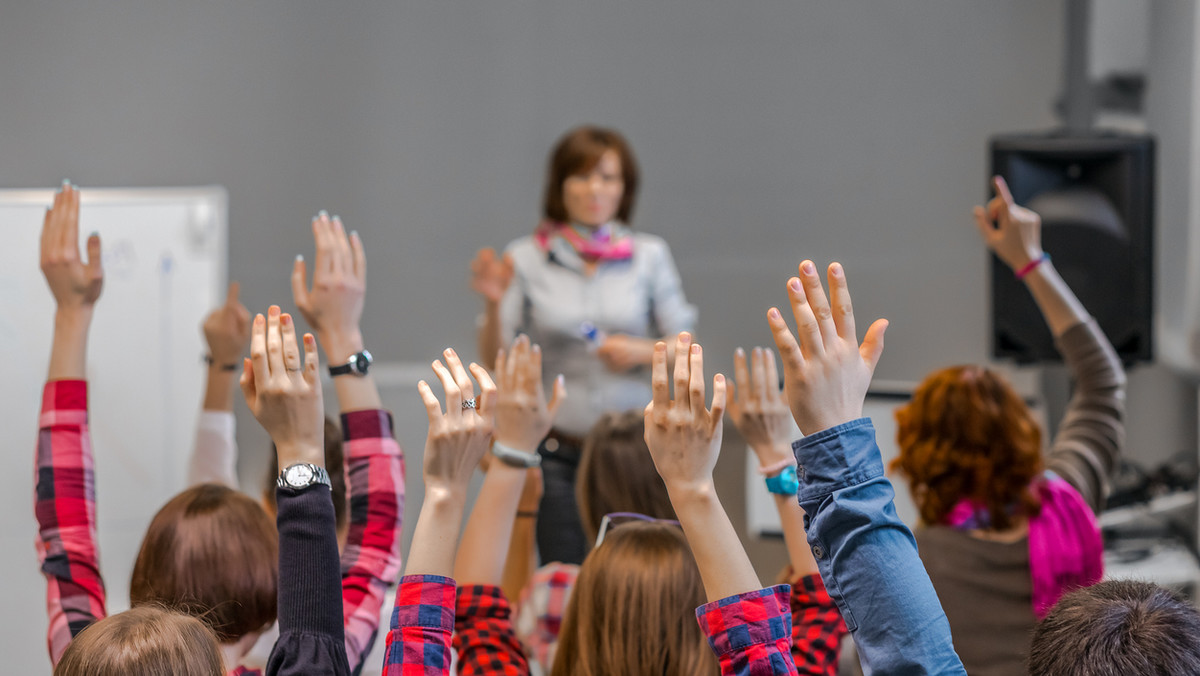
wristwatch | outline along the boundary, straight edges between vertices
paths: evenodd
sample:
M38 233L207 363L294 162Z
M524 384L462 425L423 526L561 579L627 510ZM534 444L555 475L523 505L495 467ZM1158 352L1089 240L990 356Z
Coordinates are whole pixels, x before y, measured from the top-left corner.
M799 489L799 483L795 466L787 466L778 474L765 479L767 489L770 493L795 496Z
M373 360L371 353L364 348L363 350L350 356L346 364L335 366L330 366L329 371L331 376L338 376L348 374L352 374L358 376L365 376Z
M507 446L498 442L494 442L491 449L494 457L509 466L529 469L541 465L541 457L539 454L520 451Z
M296 491L300 491L316 484L323 484L327 486L331 486L330 478L325 468L309 463L295 463L285 468L279 475L277 481L278 487Z

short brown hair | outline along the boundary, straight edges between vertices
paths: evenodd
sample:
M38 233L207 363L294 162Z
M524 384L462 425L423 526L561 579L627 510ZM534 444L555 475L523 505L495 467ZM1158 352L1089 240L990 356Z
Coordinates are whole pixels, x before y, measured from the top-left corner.
M566 133L556 144L549 157L543 200L543 218L553 222L563 223L569 220L563 197L563 184L571 176L587 172L594 168L606 151L614 151L619 158L624 188L615 219L631 225L637 195L640 184L640 173L636 159L626 139L616 130L594 126L581 126Z
M348 526L349 512L347 490L347 478L345 465L343 433L338 424L327 416L324 421L324 432L325 468L330 477L332 497L334 508L337 533L342 534ZM277 512L276 498L277 478L283 468L278 467L278 449L272 444L268 467L263 486L263 500L271 515Z
M664 483L656 469L645 441L644 414L636 410L620 413L606 413L594 424L584 441L576 481L576 498L584 531L590 541L595 540L603 515L615 512L636 512L653 518L675 520L676 516Z
M202 484L185 490L167 503L151 520L135 563L130 586L131 605L158 604L198 617L211 628L221 643L233 642L252 632L262 630L275 621L277 612L278 544L276 528L261 506L248 496L227 487L215 484Z
M151 605L138 607L100 620L88 626L72 640L54 670L54 676L158 676L162 674L173 674L177 676L222 676L225 672L219 647L214 634L198 619L159 607Z
M910 402L896 411L898 454L890 468L901 470L910 483L911 492L924 524L940 525L960 501L970 498L988 509L991 529L1004 530L1016 525L1018 518L1037 516L1042 505L1029 484L1042 470L1041 431L1022 399L999 374L979 366L956 366L934 372L917 387Z
M1035 629L1030 650L1029 673L1033 676L1081 676L1105 674L1157 674L1165 676L1191 676L1200 673L1200 612L1188 602L1162 587L1146 582L1127 580L1104 581L1065 595Z
M661 523L634 521L609 530L602 544L585 559L568 603L551 674L555 676L641 676L654 673L665 676L690 676L719 673L718 665L695 617L695 609L707 601L699 570L680 527Z

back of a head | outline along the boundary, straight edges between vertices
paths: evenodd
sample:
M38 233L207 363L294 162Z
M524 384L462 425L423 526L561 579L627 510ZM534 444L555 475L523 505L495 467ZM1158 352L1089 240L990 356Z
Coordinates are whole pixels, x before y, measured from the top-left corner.
M907 479L924 523L939 525L961 500L972 499L988 509L995 530L1004 530L1014 525L1014 519L1037 514L1041 506L1029 484L1042 469L1041 431L1024 401L998 373L974 365L945 368L928 375L914 392L910 402L896 411L898 454L890 469L899 469ZM1014 504L1021 506L1015 513L1012 508Z
M1180 676L1200 674L1200 612L1187 601L1156 585L1139 581L1120 580L1103 582L1065 595L1035 630L1030 653L1029 673L1034 676L1123 676L1131 674L1154 674L1164 676Z
M584 442L576 480L576 496L583 528L590 541L595 540L603 516L615 512L633 512L660 519L676 519L665 485L658 473L644 439L644 414L638 410L620 413L605 413L592 427Z
M694 676L719 673L717 663L695 617L695 609L707 600L695 560L679 526L649 522L630 522L609 530L602 544L585 559L568 603L552 671L553 676L641 676L648 674L668 676Z
M154 606L141 606L103 619L87 627L74 638L55 668L53 676L161 676L169 674L180 676L224 676L221 653L215 637L205 625L195 618Z
M136 560L131 581L130 598L132 606L152 604L179 610L203 620L223 644L233 642L250 633L264 629L275 621L278 577L278 544L276 528L260 505L248 496L224 486L213 484L202 484L183 491L160 509L149 526Z

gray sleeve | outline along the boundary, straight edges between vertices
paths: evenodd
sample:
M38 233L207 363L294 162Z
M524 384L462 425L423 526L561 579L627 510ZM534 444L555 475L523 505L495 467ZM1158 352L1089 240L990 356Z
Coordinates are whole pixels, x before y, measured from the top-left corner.
M682 331L694 331L698 313L696 307L688 303L683 291L680 277L669 248L665 242L659 240L654 243L655 252L650 273L651 286L650 291L651 318L660 336L671 336Z
M526 278L521 252L516 250L516 243L509 245L506 251L513 256L514 268L514 275L499 305L500 325L500 344L506 346L516 337L518 332L528 332L526 317Z
M1047 467L1075 487L1095 512L1102 510L1110 488L1110 478L1125 443L1125 398L1126 376L1113 347L1094 320L1090 319L1067 330L1056 342L1073 377L1075 390L1049 451Z

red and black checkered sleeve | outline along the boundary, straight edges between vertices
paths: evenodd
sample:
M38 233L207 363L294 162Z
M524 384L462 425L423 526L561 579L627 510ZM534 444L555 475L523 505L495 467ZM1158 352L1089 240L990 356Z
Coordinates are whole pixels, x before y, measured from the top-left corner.
M838 668L839 645L848 630L834 602L828 593L819 574L814 573L801 577L792 584L790 602L792 617L792 654L798 673L807 676L835 676Z
M493 585L462 586L458 590L455 614L455 632L453 644L458 656L458 667L460 676L528 676L530 672L529 664L514 630L511 618L511 609L500 588Z

